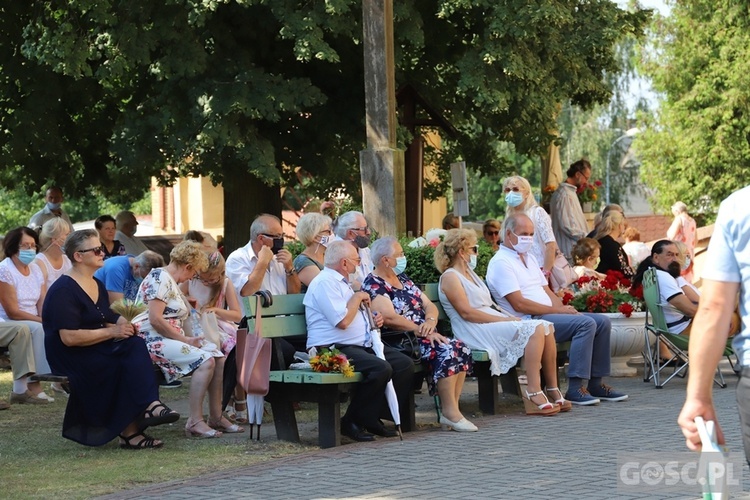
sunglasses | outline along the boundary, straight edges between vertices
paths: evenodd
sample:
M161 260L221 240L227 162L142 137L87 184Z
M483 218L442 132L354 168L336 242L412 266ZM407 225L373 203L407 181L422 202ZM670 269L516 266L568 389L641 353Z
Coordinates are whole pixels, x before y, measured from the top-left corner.
M487 231L487 234L493 236L498 235L499 233L499 231Z
M93 252L95 256L99 256L103 253L104 249L102 245L98 247L90 248L88 249L78 250L77 253L82 253Z

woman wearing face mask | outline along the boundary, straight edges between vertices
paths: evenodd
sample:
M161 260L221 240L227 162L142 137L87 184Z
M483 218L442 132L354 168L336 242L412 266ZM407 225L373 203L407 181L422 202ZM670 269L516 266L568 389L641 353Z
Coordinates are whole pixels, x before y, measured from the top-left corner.
M47 289L63 274L69 270L72 266L71 262L64 252L62 248L65 241L70 232L70 227L66 221L59 217L46 221L42 227L39 237L42 252L37 254L34 262L41 270L45 278L45 282Z
M483 235L485 240L492 248L493 252L496 252L499 248L500 235L501 225L499 221L495 219L489 219L484 222L483 227Z
M529 252L541 266L542 271L547 278L549 278L558 248L552 228L551 218L543 208L538 205L532 194L530 184L525 178L518 176L510 176L503 183L503 190L505 194L506 208L506 217L515 213L524 213L534 222L534 231L533 242L530 248Z
M372 310L382 314L384 326L395 330L414 331L420 340L420 352L422 361L428 366L428 385L431 395L439 394L441 403L441 424L454 431L476 431L477 427L466 419L459 410L459 400L465 380L466 373L471 367L472 360L471 352L462 341L449 339L439 334L436 329L438 309L404 273L407 263L402 247L394 237L385 237L377 240L371 246L371 254L375 268L363 281L362 290L370 294Z
M492 300L490 292L485 283L474 271L477 255L476 236L474 232L466 229L449 230L444 240L436 248L434 256L435 265L442 274L439 287L439 299L450 319L454 335L472 348L483 349L489 353L492 375L501 375L515 366L519 358L523 356L528 382L524 403L527 415L551 415L572 409L571 403L564 398L557 385L556 347L553 324L543 320L524 320L504 314ZM544 375L547 385L544 391L541 386L540 368Z
M36 373L50 373L50 367L46 358L41 313L46 291L45 279L39 267L31 264L35 259L39 242L36 232L27 227L19 227L8 232L3 243L6 258L0 263L0 318L23 323L31 330ZM9 402L23 404L45 404L55 400L43 392L39 383L29 383L26 388L16 386L14 381L14 388Z
M294 259L293 265L301 283L301 292L304 293L314 277L318 275L323 268L325 250L328 243L332 238L331 226L332 222L331 217L315 212L303 214L298 221L296 229L297 238L305 245L305 250Z

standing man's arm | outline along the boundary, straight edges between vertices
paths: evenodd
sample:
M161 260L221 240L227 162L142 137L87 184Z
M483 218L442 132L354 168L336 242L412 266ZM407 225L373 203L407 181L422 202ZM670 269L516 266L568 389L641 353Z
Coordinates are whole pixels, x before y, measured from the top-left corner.
M717 442L724 445L724 436L718 422L712 398L713 379L716 369L725 349L736 297L739 287L738 283L716 281L704 279L700 304L692 325L689 344L690 364L690 376L688 380L686 401L677 421L686 439L687 447L693 450L700 449L701 443L694 421L695 417L700 416L706 421L713 420L716 424Z

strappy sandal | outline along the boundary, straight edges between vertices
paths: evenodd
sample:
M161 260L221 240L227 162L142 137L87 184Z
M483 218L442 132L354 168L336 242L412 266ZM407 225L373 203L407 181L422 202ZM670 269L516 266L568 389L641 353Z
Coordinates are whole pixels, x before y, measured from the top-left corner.
M550 416L559 413L560 407L554 404L550 403L542 391L532 393L528 393L528 391L524 391L526 395L523 399L526 415L535 415ZM540 395L545 398L545 403L541 404L538 404L532 401L531 398Z
M148 410L147 408L138 423L143 430L147 427L161 425L163 424L176 422L180 417L179 413L172 410L160 401Z
M233 408L234 409L233 420L238 424L244 424L248 423L248 419L247 400L235 400ZM239 410L236 405L245 405L245 410Z
M545 388L545 391L555 404L560 407L560 412L566 412L572 410L572 403L564 398L559 388L555 387L551 387L549 388ZM554 398L553 392L557 392L559 398Z
M118 436L125 441L119 444L120 448L133 450L154 449L161 448L164 443L142 432L137 432L127 437L121 434ZM141 439L136 443L132 445L131 440L137 437L141 437Z
M206 423L213 429L218 430L222 432L231 434L236 433L241 433L246 432L244 428L240 426L235 424L231 424L228 426L223 425L221 421L215 422L210 420Z
M222 436L222 432L212 429L208 431L204 432L198 431L194 429L196 425L202 422L206 422L203 420L199 420L190 425L186 425L185 429L185 433L186 437L197 437L203 439L218 438Z

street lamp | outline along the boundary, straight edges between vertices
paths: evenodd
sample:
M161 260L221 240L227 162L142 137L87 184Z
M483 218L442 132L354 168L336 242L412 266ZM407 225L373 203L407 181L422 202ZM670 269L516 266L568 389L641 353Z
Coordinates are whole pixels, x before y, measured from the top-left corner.
M606 185L605 196L606 204L609 205L610 203L610 159L612 151L618 142L628 137L632 137L636 135L640 132L640 128L630 128L614 141L608 150L606 166Z

